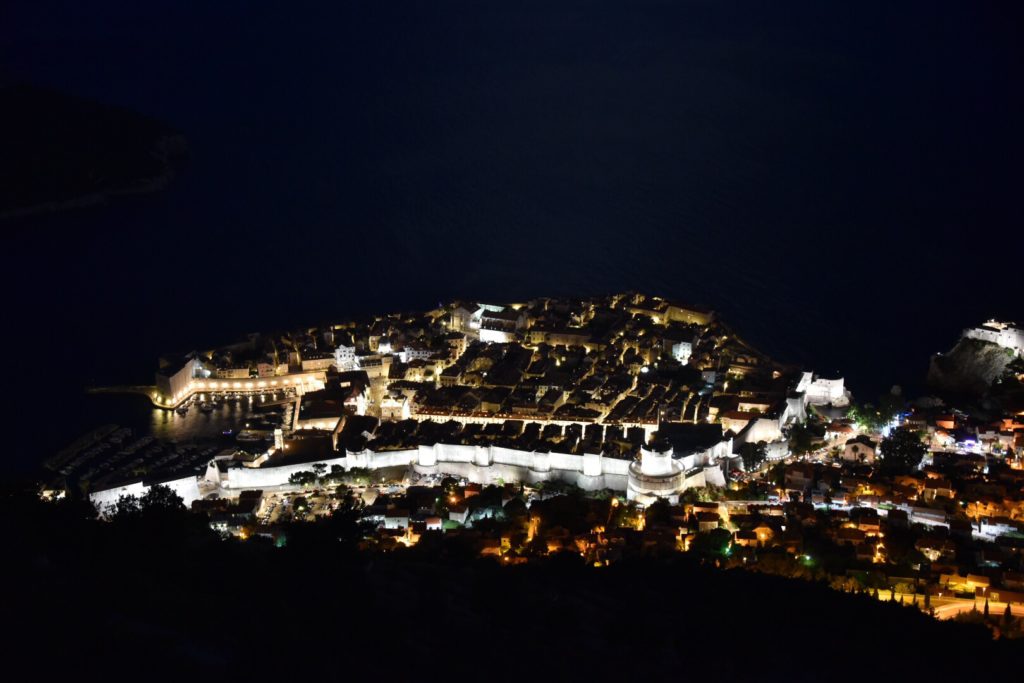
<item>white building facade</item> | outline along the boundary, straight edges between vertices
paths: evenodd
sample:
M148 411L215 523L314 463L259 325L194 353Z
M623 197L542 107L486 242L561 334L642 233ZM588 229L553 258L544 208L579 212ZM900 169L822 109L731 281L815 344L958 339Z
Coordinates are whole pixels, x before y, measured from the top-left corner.
M674 359L683 364L687 364L692 354L693 346L691 341L681 341L672 345L671 353Z
M357 369L356 350L356 346L349 346L341 345L336 348L334 352L334 362L337 369L342 372L351 371Z
M844 387L844 378L828 379L814 376L812 372L804 372L795 391L804 393L807 405L831 405L841 407L848 405L850 396Z

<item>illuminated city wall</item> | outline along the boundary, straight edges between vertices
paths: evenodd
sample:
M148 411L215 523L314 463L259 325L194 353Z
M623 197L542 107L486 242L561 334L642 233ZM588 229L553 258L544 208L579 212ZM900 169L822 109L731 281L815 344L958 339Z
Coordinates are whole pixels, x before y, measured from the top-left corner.
M201 394L266 393L291 389L300 394L323 389L326 375L322 370L317 372L299 373L276 377L253 377L242 379L192 378L174 394L168 395L159 392L149 396L156 406L166 408L174 408L193 396Z
M598 454L577 455L558 453L529 452L492 446L485 447L448 444L436 444L415 449L376 452L369 450L348 453L345 457L321 460L328 467L339 465L346 468L380 469L390 467L413 467L419 474L436 473L458 475L482 485L499 481L532 483L556 479L574 483L588 490L607 488L624 491L630 461L603 457ZM311 471L313 462L286 466L254 468L234 466L218 478L221 487L227 489L264 488L286 485L293 473Z
M313 462L299 464L270 467L253 468L247 467L230 467L225 474L220 477L220 486L225 489L263 489L271 487L287 485L292 474L311 471ZM333 465L346 467L348 458L342 457L315 461L326 464L328 473Z
M411 466L419 474L449 474L482 484L512 483L519 482L534 484L545 481L562 481L576 485L585 490L610 489L616 491L627 491L633 478L630 468L634 461L593 454L578 455L554 452L532 452L493 446L476 446L452 444L436 444L415 449L349 452L344 456L291 465L260 467L251 467L233 462L224 473L213 463L202 477L192 476L164 483L183 498L187 507L205 493L213 493L219 490L268 489L289 485L289 479L293 474L312 471L313 464L323 463L329 472L332 467L374 469ZM719 465L711 464L718 450L729 450L729 441L725 441L703 452L672 460L672 474L663 481L651 482L639 488L643 492L676 493L692 486L704 486L706 481L720 486L726 483ZM93 493L89 498L101 505L113 504L122 495L142 496L148 488L140 482Z
M474 482L484 485L522 482L533 485L549 481L560 481L578 486L585 490L592 491L606 488L617 491L626 491L626 475L608 474L589 476L580 471L555 469L546 471L537 471L524 467L499 463L487 466L479 466L474 463L456 462L442 462L432 467L425 467L417 464L413 466L414 470L422 474L441 474L462 477Z
M146 494L150 487L140 481L93 493L89 497L91 502L102 510L106 507L114 504L123 496L133 496L140 498ZM192 502L202 497L199 488L199 478L192 475L179 479L159 483L169 488L182 498L186 507L190 507Z

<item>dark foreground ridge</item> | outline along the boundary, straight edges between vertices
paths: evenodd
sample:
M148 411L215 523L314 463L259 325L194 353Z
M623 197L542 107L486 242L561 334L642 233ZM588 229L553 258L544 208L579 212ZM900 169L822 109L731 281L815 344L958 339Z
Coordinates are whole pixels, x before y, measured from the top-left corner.
M29 495L12 494L5 500L18 523L6 547L10 571L7 623L16 626L9 650L51 680L85 671L114 680L126 678L208 680L302 678L322 672L335 679L367 674L387 680L464 680L467 676L493 680L661 680L709 676L716 680L965 680L984 672L986 681L1010 672L1023 653L1018 643L992 641L984 628L934 620L914 609L830 590L826 586L740 571L720 571L686 558L629 560L601 570L583 566L577 557L557 555L544 562L515 567L419 549L385 555L357 551L348 522L298 526L283 549L267 543L223 541L198 517L173 508L105 523L96 521L82 503L42 504Z
M173 178L174 166L187 151L184 137L164 124L132 112L24 84L0 84L0 108L5 114L0 133L0 219L100 203L115 195L154 191L163 187Z

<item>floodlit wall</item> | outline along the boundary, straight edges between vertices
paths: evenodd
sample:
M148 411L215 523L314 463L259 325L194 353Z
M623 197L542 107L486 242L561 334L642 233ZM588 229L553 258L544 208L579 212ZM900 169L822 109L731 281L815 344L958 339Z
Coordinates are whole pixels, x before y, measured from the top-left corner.
M672 451L659 452L641 447L641 466L640 464L641 473L648 476L659 476L670 475L683 466L678 461L672 458Z
M550 452L548 456L549 465L552 470L582 471L582 456L554 452Z
M479 338L481 342L492 343L508 343L514 339L514 334L506 331L483 328L479 329Z
M612 474L612 481L626 476L630 461L603 457L599 454L588 454L578 455L554 452L533 452L494 446L471 446L438 443L418 447L415 459L420 471L430 471L426 468L461 464L472 465L478 468L514 468L516 481L525 480L522 472L544 473L575 472L587 477L600 477ZM500 478L508 480L507 475Z
M300 430L312 430L333 431L337 429L342 418L340 416L334 417L308 419L297 419L295 422L295 429Z
M265 488L289 484L289 477L294 473L312 471L312 465L318 463L326 464L328 472L333 465L347 466L347 458L339 457L300 464L271 467L252 468L248 467L237 467L229 468L226 475L221 477L221 486L226 489L240 489Z
M724 474L721 468L718 464L704 467L703 474L706 485L722 487L726 487L726 482Z
M537 484L543 482L560 481L575 485L585 490L592 491L606 488L618 491L626 491L626 476L611 473L594 476L589 476L580 471L564 470L537 471L526 467L497 463L487 466L483 466L467 462L439 462L434 466L413 465L414 470L422 474L441 474L464 478L484 485L522 482L528 484Z
M517 450L500 447L491 447L491 455L495 464L509 465L522 468L534 468L535 454L531 452Z
M193 358L187 361L178 371L169 376L158 372L156 376L156 384L159 393L166 397L181 396L186 395L189 385L197 373L197 370L202 370L203 366L197 359Z
M1024 353L1024 331L1010 324L991 321L985 326L964 330L963 336L996 344L1005 348L1009 348L1018 354Z
M631 460L604 457L599 454L578 455L554 452L531 452L495 446L480 446L438 443L431 445L421 445L416 450L375 453L369 450L358 453L348 453L347 467L376 468L411 464L416 472L423 474L442 474L463 477L481 484L520 482L534 484L545 481L562 481L574 484L586 490L610 489L620 491L627 491ZM674 472L699 468L731 454L731 440L726 440L708 449L674 461ZM725 486L725 478L718 464L703 468L686 479L678 479L684 488L705 485L705 481L720 486Z
M190 393L219 392L268 392L284 389L293 388L301 392L323 389L325 377L324 371L292 374L280 377L266 378L249 378L229 380L225 380L214 378L196 378L190 382Z
M92 503L101 509L116 503L119 498L130 495L140 498L148 492L150 487L139 481L130 484L92 493L89 497ZM181 479L164 482L160 484L169 488L181 497L186 507L191 507L192 502L201 497L198 486L199 480L196 476L192 475Z
M610 474L624 477L628 475L629 466L632 461L624 459L612 458L602 458L602 467L603 471L606 475Z
M783 438L779 419L774 419L761 417L750 421L747 426L735 437L735 445L738 446L747 443L756 443L760 441L771 442L779 440Z
M611 489L617 491L627 491L631 460L604 457L599 454L578 455L554 452L531 452L494 446L475 446L439 443L414 449L376 452L368 449L338 457L291 465L263 467L231 466L223 473L214 465L208 468L204 481L211 490L218 486L224 490L263 489L288 485L292 474L312 471L314 464L324 464L329 472L332 467L374 469L411 466L420 474L437 473L463 477L478 483L521 482L533 484L545 481L562 481L576 485L585 490ZM728 441L707 451L672 461L677 483L684 468L688 470L707 464L712 453L722 450L725 457L732 451ZM102 505L113 503L122 495L143 496L147 488L139 482L92 494L91 499ZM198 477L190 477L166 483L189 505L200 497ZM684 487L704 485L706 470L717 486L725 484L720 468L716 465L704 469L684 481Z
M782 417L783 423L794 422L802 423L806 422L807 416L806 404L807 406L806 395L802 394L798 394L787 398L785 408Z
M808 386L805 393L807 402L813 405L824 404L838 401L844 398L844 378L833 379L815 378Z
M835 405L848 405L848 398L845 388L844 378L833 379L817 378L810 372L804 372L795 390L804 394L806 405L822 406L831 403Z
M339 464L351 468L355 467L367 469L378 469L390 467L406 467L417 460L418 450L413 449L375 452L367 449L359 452L349 452L346 458L338 458Z
M449 444L435 444L431 447L434 452L436 461L465 462L470 463L475 461L476 455L476 447L471 445Z
M691 488L703 487L708 485L707 478L707 470L702 470L697 473L683 479L682 491ZM724 482L724 476L723 478L723 484Z
M335 356L329 356L324 358L304 359L301 362L301 369L305 372L310 372L322 370L325 370L335 365Z
M124 496L130 496L141 497L149 489L140 481L131 484L101 491L94 492L89 495L90 501L101 510L107 506L116 503L118 499Z

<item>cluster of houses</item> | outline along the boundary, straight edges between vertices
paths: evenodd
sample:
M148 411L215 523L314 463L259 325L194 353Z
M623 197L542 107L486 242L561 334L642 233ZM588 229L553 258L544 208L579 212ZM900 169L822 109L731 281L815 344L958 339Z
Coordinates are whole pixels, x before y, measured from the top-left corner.
M505 422L583 430L594 447L629 441L637 458L639 442L628 434L641 429L648 438L661 422L721 425L722 433L735 437L736 447L748 441L781 442L786 424L803 419L808 405L841 411L850 399L841 379L825 379L776 363L746 344L707 310L633 294L590 299L543 299L512 305L454 303L425 313L379 316L369 320L312 328L288 335L250 338L250 374L257 372L257 356L274 362L286 348L289 372L323 371L323 387L304 388L293 428L340 432L349 417L367 415L386 421L456 422L501 431ZM593 428L621 430L595 442ZM210 356L214 374L223 370L214 361L228 354Z
M458 302L425 313L389 315L275 335L251 335L245 341L213 351L190 354L185 381L198 375L225 380L283 377L300 373L323 373L329 385L340 374L363 372L364 412L387 418L397 415L451 416L458 419L531 418L655 426L662 419L682 421L718 421L728 414L729 428L738 431L761 418L772 419L799 408L786 400L794 391L806 395L808 403L844 405L847 395L840 380L822 380L776 364L743 342L709 311L640 295L618 295L592 299L538 299L525 304L469 304ZM167 383L182 364L174 364L157 375Z
M920 434L932 452L956 453L960 459L984 464L987 456L1012 457L1024 448L1024 415L1011 413L996 419L979 419L959 410L942 407L917 408L902 419L901 425ZM833 419L825 428L825 440L835 457L847 462L873 465L879 455L880 439L858 431L853 419Z
M1024 557L1024 506L1011 496L992 509L972 509L976 519L946 512L933 504L958 493L928 469L922 476L901 477L890 486L878 484L857 464L840 468L795 464L785 467L784 491L804 493L786 501L773 494L768 500L683 501L672 505L641 507L617 497L565 496L560 486L529 488L510 483L485 486L463 480L426 478L423 485L359 487L357 505L364 528L361 547L383 551L418 546L437 548L456 545L466 557L492 557L504 563L523 563L542 556L568 551L599 567L630 556L698 550L712 540L726 564L752 566L768 557L788 557L792 566L829 567L830 572L870 574L876 585L901 586L901 591L980 595L1006 602L1024 602L1020 564ZM260 535L283 540L282 521L312 519L332 512L342 494L325 487L296 494L270 494L248 490L234 500L196 500L192 509L209 514L214 528L244 537ZM812 502L819 495L833 496L847 504L822 505ZM1010 488L1023 482L1013 470L1002 478ZM1009 513L1006 517L984 516L995 511ZM981 504L993 505L991 496Z

